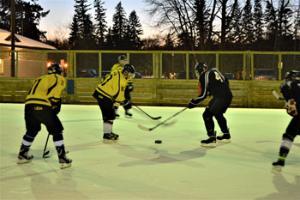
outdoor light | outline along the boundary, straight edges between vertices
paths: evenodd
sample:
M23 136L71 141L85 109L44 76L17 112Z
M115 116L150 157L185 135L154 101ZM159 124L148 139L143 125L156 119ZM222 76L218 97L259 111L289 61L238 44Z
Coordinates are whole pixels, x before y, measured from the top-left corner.
M53 62L48 61L47 63L47 67L50 67L52 63Z

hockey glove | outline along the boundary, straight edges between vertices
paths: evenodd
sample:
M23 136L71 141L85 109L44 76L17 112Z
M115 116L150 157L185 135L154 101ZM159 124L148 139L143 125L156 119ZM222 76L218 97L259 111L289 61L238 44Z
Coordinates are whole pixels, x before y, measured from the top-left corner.
M197 106L198 105L197 102L193 99L192 98L187 106L190 110L191 109Z
M293 99L289 99L287 103L286 104L286 109L288 114L292 116L293 116L293 117L298 115L296 104L296 101Z
M128 83L126 87L128 87L126 89L130 92L132 92L134 88L133 84L132 83Z
M52 110L56 113L54 114L58 114L60 112L61 108L61 99L52 98L51 100L50 98L50 100L52 107L51 105Z
M123 106L125 110L131 109L132 108L132 104L129 100L125 100L123 103Z

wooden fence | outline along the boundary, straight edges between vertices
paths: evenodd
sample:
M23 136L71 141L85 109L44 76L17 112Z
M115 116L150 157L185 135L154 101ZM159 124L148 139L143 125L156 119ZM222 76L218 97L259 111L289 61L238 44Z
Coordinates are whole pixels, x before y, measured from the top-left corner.
M132 93L133 102L140 105L152 105L175 106L186 106L190 99L197 96L197 80L173 80L151 79L138 79L134 81L134 90ZM234 96L231 107L260 108L283 108L283 102L276 100L272 95L271 90L279 90L280 81L242 81L233 80L229 82ZM64 93L64 103L77 104L95 104L96 102L91 95L100 79L94 78L74 78L72 79L68 79L67 87ZM0 78L0 102L24 102L25 97L34 79L6 78ZM209 100L205 100L201 105L206 105Z

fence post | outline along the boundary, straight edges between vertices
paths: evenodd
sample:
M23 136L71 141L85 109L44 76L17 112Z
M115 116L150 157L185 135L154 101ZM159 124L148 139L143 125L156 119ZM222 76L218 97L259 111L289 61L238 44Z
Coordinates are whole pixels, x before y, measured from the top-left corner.
M282 71L283 67L282 58L282 54L278 54L278 80L282 80Z

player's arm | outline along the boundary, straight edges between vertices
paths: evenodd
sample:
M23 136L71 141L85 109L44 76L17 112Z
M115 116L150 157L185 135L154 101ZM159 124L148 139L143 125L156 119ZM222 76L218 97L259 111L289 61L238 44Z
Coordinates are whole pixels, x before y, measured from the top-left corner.
M286 101L290 101L288 100L291 99L291 92L290 87L287 82L286 82L282 84L280 88L280 90L283 96Z
M281 93L282 93L285 100L286 100L286 104L285 106L288 114L292 116L294 116L298 115L299 105L297 105L296 99L293 97L296 95L293 95L294 91L294 84L292 82L288 83L287 82L283 84L282 83L280 90L281 88Z
M205 75L204 79L200 79L200 84L198 86L199 96L196 98L194 98L189 102L188 107L191 108L195 107L196 106L207 97L208 93L208 86L211 80L214 79L213 74L209 71L205 73Z
M49 99L51 103L52 107L52 108L55 112L57 115L60 112L61 108L61 103L62 103L61 99L62 93L66 86L66 82L64 78L61 76L56 75L57 77L56 84L53 88L49 94Z

